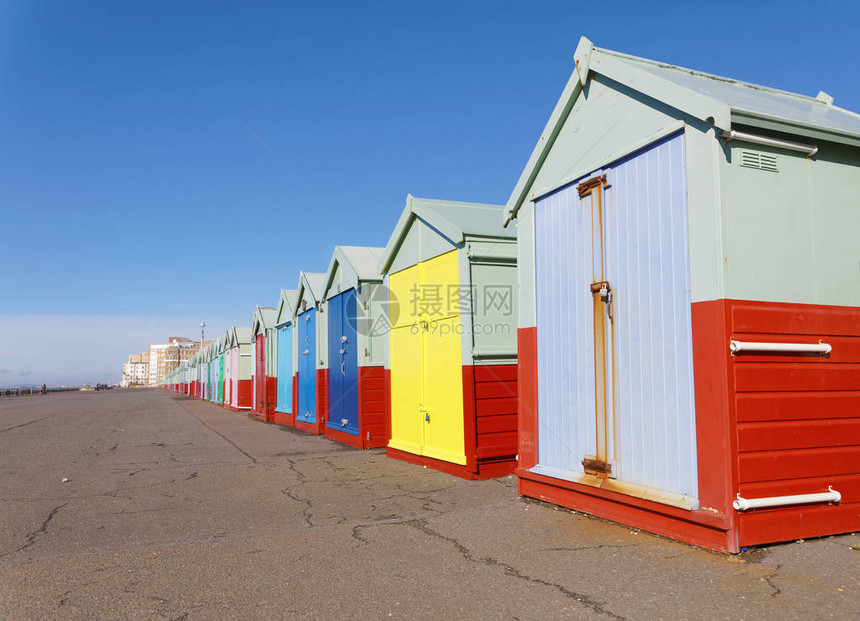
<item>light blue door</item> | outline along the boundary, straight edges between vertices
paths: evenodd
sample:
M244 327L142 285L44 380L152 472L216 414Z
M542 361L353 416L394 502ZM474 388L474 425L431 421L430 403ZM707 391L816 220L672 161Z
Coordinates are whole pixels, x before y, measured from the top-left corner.
M277 335L277 401L276 410L285 413L292 413L293 405L292 401L293 385L293 324L289 324L279 328Z
M316 402L317 398L316 391L316 360L317 356L316 345L316 324L317 318L316 309L312 308L298 316L298 346L299 350L298 365L298 409L295 419L316 424Z
M697 478L685 165L683 134L665 140L539 200L535 203L535 255L539 422L539 463L535 471L575 481L586 474L696 498Z

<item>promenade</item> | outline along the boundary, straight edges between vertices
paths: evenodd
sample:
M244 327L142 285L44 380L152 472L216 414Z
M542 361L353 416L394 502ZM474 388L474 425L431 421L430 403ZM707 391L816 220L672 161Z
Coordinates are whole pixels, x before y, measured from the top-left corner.
M766 547L735 557L719 555L517 496L515 477L472 482L386 458L382 450L360 452L327 439L260 422L215 406L155 389L56 394L0 400L0 619L51 618L196 619L268 618L505 619L848 619L860 617L860 538L855 534Z

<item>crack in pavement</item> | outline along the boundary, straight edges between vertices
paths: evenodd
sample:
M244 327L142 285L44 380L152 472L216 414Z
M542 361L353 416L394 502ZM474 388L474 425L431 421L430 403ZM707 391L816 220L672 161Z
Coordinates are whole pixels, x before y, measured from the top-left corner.
M39 528L31 532L26 535L26 543L19 548L11 552L0 554L0 558L14 554L19 552L23 552L35 544L39 536L46 533L49 525L61 508L65 507L69 502L65 502L53 508L45 519L41 524Z
M214 536L183 540L165 541L140 545L64 554L56 554L20 560L0 562L0 569L36 563L49 562L61 559L80 558L96 556L112 556L120 554L172 548L182 546L207 544L247 540L268 537L294 536L308 531L308 526L301 526L292 528L233 534L219 534ZM413 516L408 518L382 519L370 522L364 521L356 525L363 528L380 526L401 525L418 520L439 516L439 512L433 514ZM348 524L328 525L313 526L311 530L334 530L353 527Z
M202 425L220 437L249 459L252 463L256 464L258 460L245 451L232 441L217 430L210 426L202 419L196 416L187 408L185 404L178 402L178 405L190 416L196 420ZM197 402L191 401L192 404Z
M541 548L538 550L543 551L578 551L602 549L613 548L620 548L635 547L637 544L632 543L628 544L609 544L589 545L573 547L563 547Z
M315 526L312 520L312 514L313 504L311 500L307 498L302 498L295 493L293 489L303 486L307 480L307 476L297 468L296 462L289 458L285 458L289 466L289 470L293 472L299 479L297 482L281 490L281 493L293 500L305 504L302 513L303 519L306 525L312 528Z
M782 593L781 588L777 587L773 582L773 578L777 577L783 565L778 564L772 573L768 575L763 577L762 580L773 590L769 597L776 597Z
M50 418L56 415L45 416L25 423L23 423L2 429L0 429L0 433L2 433L30 425L41 421Z
M443 540L454 546L464 559L470 562L481 564L492 567L499 567L503 569L505 574L535 584L552 587L565 596L574 600L596 613L604 615L623 621L624 617L617 615L604 607L604 604L586 595L572 591L562 585L524 574L514 566L490 557L478 558L465 546L456 539L445 535L428 527L425 519L414 519L404 523L424 534Z

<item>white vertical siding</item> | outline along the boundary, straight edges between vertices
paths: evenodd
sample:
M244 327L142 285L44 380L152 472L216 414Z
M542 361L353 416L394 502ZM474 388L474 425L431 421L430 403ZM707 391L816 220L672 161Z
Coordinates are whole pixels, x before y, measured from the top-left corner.
M615 438L613 472L617 480L695 497L697 486L688 239L683 136L673 137L607 169L610 186L606 191L606 277L613 291L614 324ZM535 203L535 255L539 428L539 470L582 472L581 459L587 454L594 454L595 434L593 310L590 292L592 257L591 197L581 202L574 184Z
M594 359L581 352L593 352L593 312L589 289L592 274L590 214L579 208L579 198L575 189L571 187L550 196L535 205L536 294L539 430L539 464L550 468L582 472L581 461L595 437Z
M608 271L614 294L616 342L617 451L618 455L616 474L620 480L696 497L697 486L690 285L684 144L682 135L666 141L612 167L609 173L607 224Z

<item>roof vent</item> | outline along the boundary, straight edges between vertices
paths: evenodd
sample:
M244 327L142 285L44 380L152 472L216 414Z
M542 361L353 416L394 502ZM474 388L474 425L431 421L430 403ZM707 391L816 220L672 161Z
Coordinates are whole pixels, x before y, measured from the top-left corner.
M778 172L778 163L776 155L746 150L741 150L740 155L740 166L743 167L773 172Z

